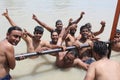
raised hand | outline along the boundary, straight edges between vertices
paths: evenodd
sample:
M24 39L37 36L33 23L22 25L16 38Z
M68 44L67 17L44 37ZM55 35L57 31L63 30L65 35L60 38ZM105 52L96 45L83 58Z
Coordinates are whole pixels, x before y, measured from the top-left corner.
M25 38L27 37L27 30L26 29L22 29L24 30L22 34L22 37Z
M72 23L73 19L71 18L70 17L68 26L70 26Z
M80 16L83 17L83 16L85 13L86 12L81 12Z
M106 21L101 21L100 25L101 24L104 28L106 23L104 22Z
M36 20L37 18L35 14L33 14L32 19Z
M69 20L69 22L70 24L73 20L71 17Z
M5 11L2 15L6 17L8 16L8 9L6 9L6 13Z

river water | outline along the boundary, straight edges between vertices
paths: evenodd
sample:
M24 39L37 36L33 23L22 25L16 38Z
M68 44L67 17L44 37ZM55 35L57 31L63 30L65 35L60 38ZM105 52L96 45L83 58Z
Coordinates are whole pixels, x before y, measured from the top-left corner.
M33 32L34 27L38 25L33 19L32 21L32 14L36 14L40 20L53 27L55 26L55 21L59 19L60 19L64 22L63 23L65 27L68 23L69 18L73 18L73 20L77 19L80 15L80 14L83 10L85 13L84 17L83 18L79 23L78 26L78 30L76 34L77 35L78 35L80 26L85 24L85 23L89 22L91 23L93 27L92 30L95 31L99 30L101 26L100 23L103 19L106 23L106 26L104 32L99 36L101 39L102 40L108 40L110 35L112 25L115 12L116 4L117 0L99 0L101 1L95 0L28 0L0 0L0 14L1 14L6 11L5 10L7 7L10 16L17 25L28 30L30 33L34 33ZM18 80L62 80L82 80L84 76L85 72L82 70L75 68L64 70L59 69L54 66L54 64L55 58L51 56L47 55L43 56L40 56L39 58L32 60L28 59L21 61L17 61L16 67L11 73L13 77L13 79ZM6 19L6 18L1 15L0 16L0 40L4 39L6 34L7 29L11 26ZM26 52L26 45L24 41L22 39L21 42L15 48L15 53L17 54ZM50 36L48 31L46 29L42 38L44 40L50 40ZM118 27L120 27L120 23L118 23Z

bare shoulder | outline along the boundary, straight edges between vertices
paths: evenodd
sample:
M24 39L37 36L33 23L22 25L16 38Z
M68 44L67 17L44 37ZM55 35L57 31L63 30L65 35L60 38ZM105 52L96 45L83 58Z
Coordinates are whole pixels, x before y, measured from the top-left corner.
M6 40L4 40L0 42L1 49L2 48L10 49L14 47Z
M10 53L12 56L14 53L14 49L13 45L12 45L6 40L4 40L0 42L0 50L1 54L2 54L6 53L4 54L9 55L8 53Z
M43 40L42 41L41 39L41 44L43 44L47 43L48 45L49 41Z
M90 65L91 68L98 69L103 66L105 62L103 61L101 61L97 60L99 61L95 61L92 63Z
M92 44L93 42L93 40L92 42L89 38L87 41L87 43Z
M118 67L120 70L120 63L117 61L109 59L106 60L102 60L96 61L96 65L95 63L97 69L99 70L99 69L104 67L104 69L107 68L107 70L109 65L109 68L114 68Z
M90 65L90 67L95 67L98 63L96 60L94 63L93 61Z
M40 45L43 46L50 45L50 42L45 40L41 40Z

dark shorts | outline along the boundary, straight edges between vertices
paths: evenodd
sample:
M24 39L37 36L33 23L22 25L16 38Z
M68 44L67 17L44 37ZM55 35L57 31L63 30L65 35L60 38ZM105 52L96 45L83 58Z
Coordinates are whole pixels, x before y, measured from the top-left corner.
M95 61L96 60L94 60L91 58L85 61L84 62L88 64L90 64Z
M10 80L11 78L11 76L9 74L7 75L3 78L0 78L0 80Z

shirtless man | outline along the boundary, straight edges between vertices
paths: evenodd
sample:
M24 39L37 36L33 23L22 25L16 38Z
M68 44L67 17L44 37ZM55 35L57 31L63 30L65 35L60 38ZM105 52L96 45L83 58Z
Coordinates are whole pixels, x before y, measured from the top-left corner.
M46 49L41 47L45 47L54 48L58 48L61 46L51 45L50 46L49 42L42 40L41 39L42 35L43 36L44 29L40 26L36 26L34 29L34 33L33 31L34 35L31 34L25 30L24 32L24 36L22 36L22 38L26 43L27 47L27 51L28 53L33 52L40 51L42 49ZM3 16L7 17L6 18L12 26L17 26L14 22L9 16L8 14L8 10L6 8L6 12L3 13ZM38 57L39 56L36 56L32 58Z
M58 31L54 31L52 32L51 33L51 39L50 44L56 45L58 40L59 36L57 32Z
M72 45L75 41L76 40L75 35L75 34L77 30L77 24L71 24L71 28L69 29L69 33L67 35L65 39L66 46L72 46ZM64 32L64 34L65 34L65 33Z
M89 65L83 62L78 58L76 56L74 52L72 51L70 51L66 52L68 51L64 51L62 52L54 53L51 55L56 56L56 62L55 62L57 67L62 68L67 68L75 66L82 68L86 70L87 70ZM56 31L52 31L54 32L51 32L51 37L52 41L51 39L50 44L55 45L57 44L58 37L58 33Z
M59 46L53 46L49 44L49 42L41 40L42 35L43 37L44 29L40 26L36 26L34 29L33 33L35 34L33 35L28 32L26 31L28 30L24 30L24 36L22 36L22 39L26 42L27 48L27 52L31 52L38 51L40 48L45 46L46 47L52 48L61 47ZM12 26L17 26L14 22L10 17L8 14L8 10L6 8L6 13L5 11L2 15L6 17L6 18Z
M9 73L11 68L13 70L15 67L16 63L15 62L14 51L14 47L12 46L16 46L19 42L21 38L22 34L22 29L16 26L17 27L10 27L7 32L6 37L4 40L0 41L0 80L10 80L11 78L10 74Z
M93 55L96 60L96 61L92 63L89 67L88 71L87 72L84 80L120 80L120 71L119 73L120 69L120 63L109 59L107 57L108 52L108 48L105 42L99 41L95 42L94 42L92 47L93 51Z
M64 29L61 31L62 34L65 34L66 36L67 37L62 37L64 38L63 41L65 41L66 46L72 46L73 42L75 42L76 38L75 39L75 34L77 30L77 25L81 20L82 19L84 14L85 14L85 12L81 12L80 15L81 16L77 19L73 21L72 18L69 19L69 23L67 27L65 29L66 29L65 32L65 33L63 32L62 32ZM69 30L67 35L66 35L66 30L68 29ZM69 26L71 28L69 29L68 28Z
M83 48L79 48L79 45L84 44L88 43L86 44L92 44L92 42L89 38L88 40L88 35L90 32L87 26L83 25L82 27L81 25L80 31L81 37L78 41L77 39L74 44L72 44L77 46L78 44L78 57L85 62L89 64L94 60L91 60L92 55L91 48L89 47ZM90 61L90 62L89 63L89 61Z
M93 32L91 31L92 27L93 26L89 23L86 23L85 26L88 27L89 31L90 31L88 36L90 37L87 37L93 41L98 40L100 38L95 37L99 35L104 31L105 25L106 24L105 21L101 21L101 23L100 21L101 27L99 31ZM76 38L79 39L81 38L81 35L80 35Z
M89 65L85 63L80 59L76 57L73 51L69 51L67 52L59 52L56 56L56 66L62 68L68 68L76 66L85 70L87 70L89 66Z
M94 36L98 36L99 35L104 31L105 25L106 24L105 21L101 21L101 23L100 21L101 27L99 31L93 32L92 31L91 28L92 30L92 25L90 23L86 23L85 26L87 26L89 29L93 34Z

